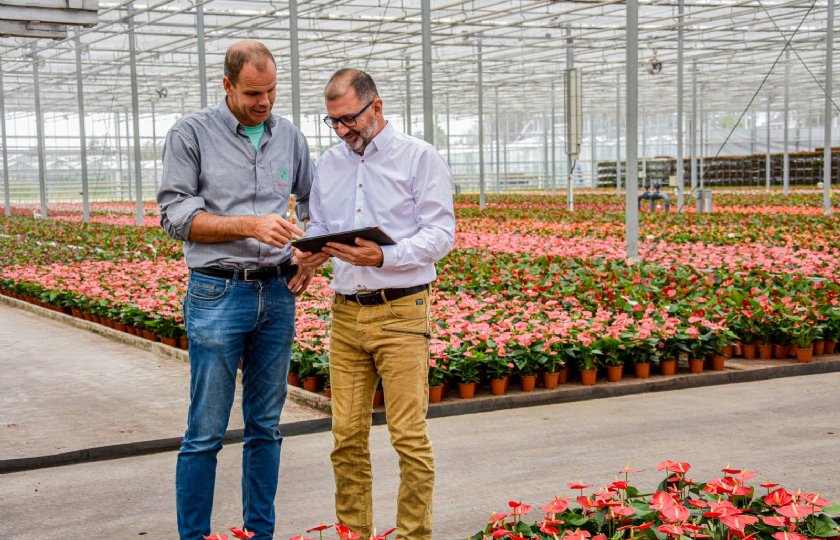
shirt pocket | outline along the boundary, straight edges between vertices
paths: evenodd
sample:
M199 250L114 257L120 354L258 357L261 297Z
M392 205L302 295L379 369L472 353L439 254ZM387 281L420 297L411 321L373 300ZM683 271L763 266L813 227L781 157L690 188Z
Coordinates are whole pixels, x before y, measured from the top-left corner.
M294 181L294 171L291 160L287 158L273 160L271 163L270 177L272 188L272 193L276 196L282 198L286 198L290 197L292 185Z

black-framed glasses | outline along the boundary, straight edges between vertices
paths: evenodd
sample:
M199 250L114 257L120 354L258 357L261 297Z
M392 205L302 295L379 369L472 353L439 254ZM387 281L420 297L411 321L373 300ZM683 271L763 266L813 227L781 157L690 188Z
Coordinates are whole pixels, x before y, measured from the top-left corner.
M330 128L335 129L338 125L340 123L349 128L355 127L357 122L357 118L366 111L375 100L375 99L368 102L361 110L354 114L350 115L345 115L338 117L324 116L323 119L324 123Z

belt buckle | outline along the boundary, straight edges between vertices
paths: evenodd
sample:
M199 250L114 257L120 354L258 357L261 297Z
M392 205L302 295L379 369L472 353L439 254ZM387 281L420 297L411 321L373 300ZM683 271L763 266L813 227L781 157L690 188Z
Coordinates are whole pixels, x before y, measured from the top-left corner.
M375 300L378 296L376 291L366 291L361 293L357 291L353 296L358 304L367 306L374 305Z
M243 270L243 275L242 280L245 281L256 281L259 279L255 278L250 278L249 273L253 272L257 272L261 269L247 269L247 268Z

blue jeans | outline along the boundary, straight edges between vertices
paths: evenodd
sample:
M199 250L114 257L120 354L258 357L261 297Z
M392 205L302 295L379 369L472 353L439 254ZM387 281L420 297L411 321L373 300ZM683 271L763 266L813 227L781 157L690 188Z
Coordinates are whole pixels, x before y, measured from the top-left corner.
M288 288L285 278L257 281L216 278L192 271L184 304L184 319L188 336L191 374L188 422L178 457L176 471L176 492L178 527L181 540L199 540L210 533L217 458L227 428L234 396L238 363L242 360L242 409L244 421L244 440L242 470L242 506L244 527L256 533L254 540L267 540L273 537L275 516L274 501L277 485L282 438L279 428L280 415L287 393L287 378L294 332L295 297Z

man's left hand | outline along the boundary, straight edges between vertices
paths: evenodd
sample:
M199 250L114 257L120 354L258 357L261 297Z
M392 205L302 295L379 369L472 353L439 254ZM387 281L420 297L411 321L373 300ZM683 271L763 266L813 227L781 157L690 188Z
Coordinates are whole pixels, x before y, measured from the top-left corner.
M288 288L295 296L299 296L307 289L313 278L315 269L302 266L299 265L297 272L288 282Z
M383 261L382 248L375 242L358 237L355 240L355 246L351 246L343 244L330 242L323 248L323 252L355 266L368 266L377 267L381 265Z

